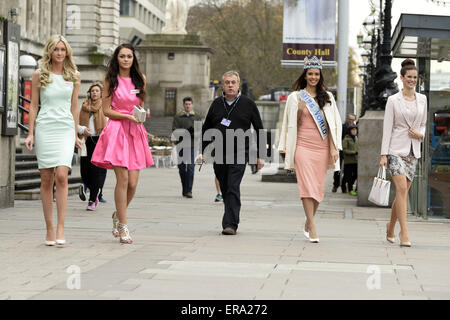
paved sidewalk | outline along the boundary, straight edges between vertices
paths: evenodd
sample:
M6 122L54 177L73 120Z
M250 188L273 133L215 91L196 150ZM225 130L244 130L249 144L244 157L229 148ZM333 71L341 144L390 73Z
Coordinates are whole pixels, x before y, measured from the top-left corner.
M66 224L67 245L63 247L48 247L44 246L45 228L40 201L16 201L16 208L0 210L0 299L450 299L450 223L408 217L412 248L402 248L385 240L385 226L390 213L388 209L356 207L356 198L342 193L327 193L317 215L317 227L321 243L313 245L305 240L301 231L305 220L295 183L262 183L260 174L252 175L248 167L241 188L242 200L241 221L237 236L221 236L222 203L214 203L215 191L212 167L205 165L201 172L195 171L193 199L182 198L178 170L149 168L141 172L137 193L129 208L129 225L135 244L122 246L111 234L113 203L114 173L108 172L104 194L109 203L101 204L96 212L85 211L87 203L79 200L78 196L69 196ZM77 274L67 273L79 269L80 289L67 289L77 283ZM327 191L331 190L332 173L328 172Z

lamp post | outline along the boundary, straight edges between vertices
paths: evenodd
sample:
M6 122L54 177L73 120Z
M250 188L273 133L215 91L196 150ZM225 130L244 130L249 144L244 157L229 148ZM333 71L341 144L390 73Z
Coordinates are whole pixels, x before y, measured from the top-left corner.
M383 40L381 46L377 45L377 54L379 53L379 59L376 66L374 81L374 101L370 104L370 108L374 110L384 110L389 96L399 91L397 85L394 81L397 75L391 68L392 57L391 54L391 18L392 0L385 0L384 12L381 20L383 23ZM380 9L382 4L382 0L380 0Z
M19 67L20 89L20 95L25 98L31 101L31 79L34 72L37 66L36 60L30 55L25 54L25 55L20 56L19 61ZM28 115L23 110L20 117L21 125L28 124ZM19 101L22 100L22 105L25 109L29 110L29 103L23 99L19 99ZM26 133L22 131L22 135Z

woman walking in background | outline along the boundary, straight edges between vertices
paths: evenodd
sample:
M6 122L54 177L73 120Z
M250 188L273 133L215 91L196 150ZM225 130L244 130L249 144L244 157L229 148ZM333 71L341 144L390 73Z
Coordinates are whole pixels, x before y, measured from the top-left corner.
M326 91L322 70L322 62L315 56L310 59L305 58L304 71L294 84L292 93L288 97L280 135L279 152L285 154L285 169L296 171L297 181L302 202L306 217L304 232L305 237L311 242L318 244L319 240L314 220L318 207L324 196L324 186L327 169L339 170L339 155L338 150L342 150L341 143L342 125L338 110L332 93Z
M122 44L116 48L108 66L104 82L102 104L103 114L110 119L102 132L95 148L91 161L94 165L104 168L114 170L116 177L116 184L114 194L116 209L112 216L113 222L113 235L120 238L121 243L133 243L127 224L127 208L134 196L138 182L139 170L143 169L154 164L150 150L146 131L143 124L139 123L133 112L135 104L144 107L146 78L140 71L134 48L131 44Z
M81 147L81 142L77 136L78 108L78 95L81 78L72 58L72 49L64 37L60 35L54 35L46 42L40 68L34 72L32 79L32 97L30 106L29 131L25 143L27 150L32 150L35 143L38 166L41 176L41 184L40 191L47 231L45 244L51 246L57 244L62 245L66 243L64 231L64 226L68 193L68 172L71 167L74 147ZM53 225L53 185L56 180L56 191L57 221L56 234ZM38 115L39 98L41 102L41 108Z
M105 126L107 120L102 111L102 100L101 96L103 88L101 83L96 82L91 85L87 93L87 97L83 102L80 112L79 129L86 138L86 157L81 157L80 169L84 183L90 191L89 200L87 208L88 211L95 211L97 207L99 200L100 189L103 185L104 180L107 170L103 168L95 166L91 162L92 155L99 138L101 132Z
M391 218L387 225L386 238L390 243L395 243L395 225L398 219L401 230L399 234L400 242L400 246L411 247L406 221L407 223L407 195L415 174L417 161L421 156L421 144L425 135L427 116L427 101L426 96L415 91L415 87L417 83L418 75L417 69L413 60L409 59L405 59L402 63L401 74L400 78L403 83L403 89L399 92L389 97L386 104L383 128L383 136L382 141L380 166L389 168L396 191L396 196L392 205Z

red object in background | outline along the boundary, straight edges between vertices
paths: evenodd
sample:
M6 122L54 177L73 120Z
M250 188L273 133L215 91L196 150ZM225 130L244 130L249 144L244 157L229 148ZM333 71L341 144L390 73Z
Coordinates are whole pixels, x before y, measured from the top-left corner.
M146 118L150 118L151 116L150 112L150 108L148 106L146 109Z
M31 100L31 93L32 81L28 80L25 80L23 84L24 84L24 97L30 100ZM29 124L29 114L25 112L24 113L24 124ZM30 103L24 101L24 107L25 109L30 110Z
M279 99L279 102L283 101L287 101L287 98L285 94L282 94Z

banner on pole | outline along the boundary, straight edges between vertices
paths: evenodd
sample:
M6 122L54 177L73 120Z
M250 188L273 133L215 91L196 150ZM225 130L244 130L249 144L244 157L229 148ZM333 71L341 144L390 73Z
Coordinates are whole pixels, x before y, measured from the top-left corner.
M318 58L322 57L324 66L336 66L335 55L336 12L336 0L284 0L283 44L283 55L282 66L301 66L305 57L317 56Z

